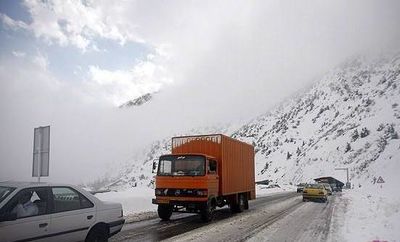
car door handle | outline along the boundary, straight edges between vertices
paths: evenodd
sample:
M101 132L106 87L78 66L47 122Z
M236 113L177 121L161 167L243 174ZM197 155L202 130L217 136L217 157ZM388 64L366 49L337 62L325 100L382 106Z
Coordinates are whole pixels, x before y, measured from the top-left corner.
M88 221L89 220L93 218L93 215L88 215L90 216L87 216Z
M47 226L49 224L47 223L42 223L38 225L40 226L38 227L42 228Z

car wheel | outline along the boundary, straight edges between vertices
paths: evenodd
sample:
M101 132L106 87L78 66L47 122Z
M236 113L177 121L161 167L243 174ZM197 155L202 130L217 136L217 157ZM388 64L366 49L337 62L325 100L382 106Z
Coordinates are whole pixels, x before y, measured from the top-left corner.
M109 235L108 228L105 226L107 225L97 225L91 229L85 241L86 242L107 242L108 240Z
M160 218L164 221L165 221L169 220L172 214L172 207L169 205L160 205L162 204L158 205L158 214Z

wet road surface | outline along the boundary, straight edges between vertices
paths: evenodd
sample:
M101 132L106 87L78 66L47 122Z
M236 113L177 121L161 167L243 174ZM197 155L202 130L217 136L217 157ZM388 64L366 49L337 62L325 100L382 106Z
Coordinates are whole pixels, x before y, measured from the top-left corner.
M210 223L205 223L201 221L199 216L194 214L184 214L174 213L172 216L170 221L161 221L159 218L130 224L126 224L121 232L111 238L110 241L158 241L168 239L200 228L204 228L208 226L217 227L218 223L239 220L244 216L261 212L266 205L278 204L289 199L297 198L295 203L300 204L301 199L300 195L294 192L290 192L286 193L280 193L258 198L250 202L249 206L250 208L242 213L236 214L231 213L228 207L216 210L215 215L215 219ZM251 226L248 226L249 230L253 230L257 223L263 226L265 222L263 218L261 221L253 221ZM272 217L279 215L279 212ZM241 240L245 239L247 235L245 237L240 239ZM234 236L236 241L238 237Z

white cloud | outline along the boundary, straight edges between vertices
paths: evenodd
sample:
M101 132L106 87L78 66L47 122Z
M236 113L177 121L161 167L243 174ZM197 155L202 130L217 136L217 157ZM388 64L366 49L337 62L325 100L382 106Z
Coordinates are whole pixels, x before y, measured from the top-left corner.
M16 21L12 19L6 15L2 13L0 13L0 19L3 24L8 27L14 30L21 29L27 29L30 27L27 24L21 21Z
M87 89L91 96L96 100L100 95L116 105L120 105L128 101L145 94L159 91L161 87L162 87L173 82L166 68L156 61L161 57L150 54L145 61L140 61L134 65L131 69L125 70L110 70L102 69L97 66L89 66L89 78L86 83Z
M21 51L12 51L12 53L15 57L22 58L26 56L26 53Z
M93 42L94 39L99 37L118 41L121 45L128 41L144 42L144 40L137 35L131 23L123 21L117 17L107 15L102 7L102 2L94 1L67 1L59 0L51 1L25 0L24 3L32 17L32 23L28 24L21 21L16 21L3 14L0 15L1 20L5 25L14 29L23 29L32 31L37 38L41 38L50 43L56 43L62 46L71 45L85 51L90 47L96 50L96 46Z
M191 2L172 1L167 4L150 1L121 1L117 2L105 0L91 1L52 1L26 0L25 4L32 16L33 21L29 26L37 36L62 45L72 45L83 50L90 48L98 50L93 39L100 38L111 39L123 44L129 41L144 42L158 55L164 58L162 65L156 64L157 75L142 74L151 72L152 55L135 69L125 70L108 70L95 66L90 67L89 84L92 96L98 94L118 104L145 91L159 88L164 72L168 73L167 78L180 85L176 89L185 93L184 87L190 90L197 90L199 100L204 92L214 96L224 96L216 103L210 104L216 109L227 111L226 107L233 104L239 106L232 111L237 115L247 115L261 105L267 108L311 82L315 77L331 68L349 56L362 52L390 48L399 48L400 30L398 26L400 18L396 10L399 6L399 1L389 1L383 5L373 1L306 1L308 4L293 2L271 1L238 1L233 3L229 1L213 1Z
M0 59L0 79L5 81L0 81L0 112L2 116L0 120L0 126L4 128L0 137L0 152L5 162L1 162L0 176L2 180L32 180L31 171L33 128L46 125L51 125L50 177L43 180L77 183L89 179L94 179L97 175L105 173L105 164L113 160L118 161L126 159L127 152L132 146L132 135L124 121L127 117L121 117L115 108L104 107L104 105L94 105L86 102L82 90L68 83L60 81L50 73L39 68L28 58L12 58L8 60Z
M37 55L33 57L32 61L43 70L47 70L49 63L48 57L42 53L38 51Z

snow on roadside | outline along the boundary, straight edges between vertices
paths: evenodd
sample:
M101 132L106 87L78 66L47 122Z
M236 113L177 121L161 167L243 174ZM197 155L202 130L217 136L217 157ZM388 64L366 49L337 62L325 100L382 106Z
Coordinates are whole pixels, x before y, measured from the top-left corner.
M105 193L99 193L94 196L103 201L117 202L122 204L123 210L125 216L129 215L156 211L157 207L153 205L151 200L154 196L154 189L149 188L144 186L142 187L137 187L131 188L121 191L113 191Z
M387 147L387 151L382 154L377 161L369 167L367 176L359 180L353 181L355 188L350 190L345 190L335 206L335 210L333 214L332 227L333 230L328 241L336 242L337 241L358 241L362 242L369 241L385 241L389 242L396 241L400 241L400 195L399 191L400 179L400 161L400 142L397 141ZM384 183L378 183L379 177L383 177Z
M374 188L362 189L355 189L344 191L341 198L337 202L333 216L330 235L328 241L332 242L351 241L359 242L374 241L399 241L400 235L400 203L399 199L393 199L393 197L387 196L384 185L378 185Z
M256 185L256 197L262 197L267 196L272 194L281 193L285 192L296 191L297 187L292 185L279 185L279 187L271 187L268 185Z
M400 200L394 200L387 196L383 187L377 186L373 189L358 189L344 194L350 201L348 211L345 215L345 220L343 233L344 237L347 241L375 241L373 240L390 241L399 240L400 236Z

